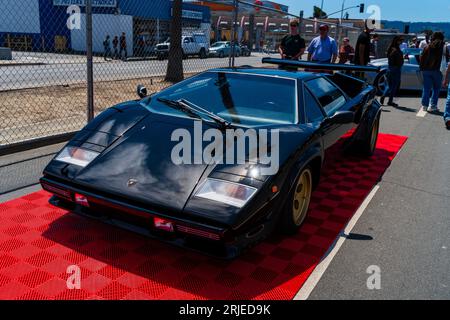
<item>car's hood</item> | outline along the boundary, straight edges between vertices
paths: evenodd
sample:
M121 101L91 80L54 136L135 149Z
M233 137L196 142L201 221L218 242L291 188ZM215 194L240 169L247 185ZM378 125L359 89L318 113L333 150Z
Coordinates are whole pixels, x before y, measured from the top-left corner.
M376 59L371 61L370 64L370 65L377 66L383 66L388 65L388 60L387 58L384 58L380 59Z
M185 204L201 177L207 166L202 164L194 165L184 164L176 165L172 159L172 151L177 142L171 142L171 135L175 130L180 129L180 125L166 122L153 121L152 116L143 121L127 136L120 139L104 153L76 176L75 181L80 184L92 186L103 191L116 194L154 205L172 209L178 211L182 211ZM188 125L183 127L189 131L194 130Z

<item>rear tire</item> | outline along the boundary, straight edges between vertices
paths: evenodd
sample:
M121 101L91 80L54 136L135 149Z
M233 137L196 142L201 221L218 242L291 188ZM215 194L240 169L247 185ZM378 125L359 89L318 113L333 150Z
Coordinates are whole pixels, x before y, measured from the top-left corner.
M301 172L295 183L295 184L281 213L279 228L283 234L291 235L296 234L306 218L310 204L313 187L313 172L312 167L308 166L301 171Z
M377 75L374 81L374 84L373 84L377 91L377 95L383 95L386 87L388 85L387 70L383 70Z
M380 117L378 116L376 120L375 120L370 133L366 139L362 144L362 150L364 155L369 157L373 155L376 149L376 145L378 140L380 121Z

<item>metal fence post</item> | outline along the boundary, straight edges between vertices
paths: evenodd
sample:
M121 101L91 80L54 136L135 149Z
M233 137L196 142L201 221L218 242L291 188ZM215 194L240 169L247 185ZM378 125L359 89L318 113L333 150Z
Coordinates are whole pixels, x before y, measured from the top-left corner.
M232 40L231 42L232 46L229 58L229 67L235 67L235 62L236 48L237 44L236 41L237 35L238 11L238 2L239 1L235 0L233 1L234 9L233 25L232 32Z
M93 68L93 37L92 14L92 0L86 0L86 38L87 60L87 122L90 122L94 117L94 91Z

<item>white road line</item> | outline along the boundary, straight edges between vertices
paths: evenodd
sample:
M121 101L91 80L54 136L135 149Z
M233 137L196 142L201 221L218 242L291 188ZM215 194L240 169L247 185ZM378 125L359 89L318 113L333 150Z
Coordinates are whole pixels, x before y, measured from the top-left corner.
M336 255L346 239L346 235L350 234L352 230L363 213L381 186L376 185L369 194L358 209L352 218L341 232L331 247L330 246L331 250L325 254L321 261L316 267L312 273L294 298L294 300L307 300L311 293L318 283L333 259Z
M419 112L418 112L416 116L419 117L424 117L426 116L428 112L423 110L422 107Z

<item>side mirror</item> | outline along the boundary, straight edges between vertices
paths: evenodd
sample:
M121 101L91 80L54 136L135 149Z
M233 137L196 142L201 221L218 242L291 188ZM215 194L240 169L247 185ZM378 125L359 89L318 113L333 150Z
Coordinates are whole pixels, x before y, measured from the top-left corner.
M138 85L137 88L137 94L141 99L145 98L148 94L147 88L143 85Z
M328 122L335 124L348 124L354 122L355 115L354 112L350 111L338 111L340 112L336 112L332 117L328 118Z

